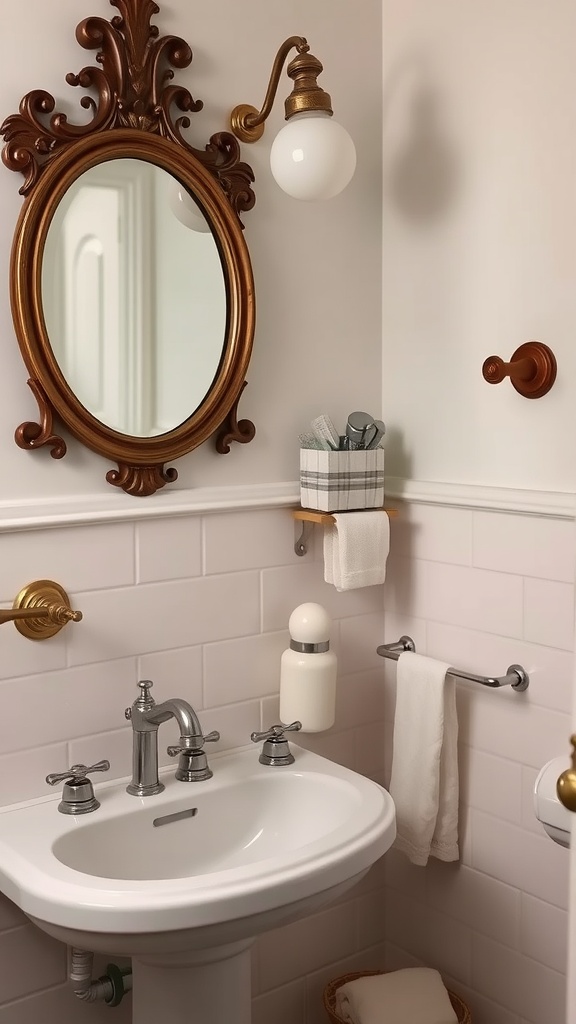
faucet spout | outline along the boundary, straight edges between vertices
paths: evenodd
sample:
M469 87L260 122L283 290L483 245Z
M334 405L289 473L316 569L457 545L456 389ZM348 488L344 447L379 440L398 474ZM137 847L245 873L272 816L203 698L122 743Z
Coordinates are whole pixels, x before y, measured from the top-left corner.
M157 728L160 724L173 718L177 721L180 732L180 745L187 749L193 749L202 744L203 738L202 729L196 713L192 707L185 700L178 698L173 698L156 705L151 709L142 713L143 719L151 726Z
M200 752L205 740L197 714L188 702L179 698L171 698L157 705L149 692L153 684L149 681L142 681L138 684L141 690L140 695L126 711L126 717L131 720L133 736L133 769L132 782L126 787L129 794L140 796L149 796L160 792L166 787L159 781L158 770L158 729L162 723L173 718L178 724L180 735L180 747L183 751Z

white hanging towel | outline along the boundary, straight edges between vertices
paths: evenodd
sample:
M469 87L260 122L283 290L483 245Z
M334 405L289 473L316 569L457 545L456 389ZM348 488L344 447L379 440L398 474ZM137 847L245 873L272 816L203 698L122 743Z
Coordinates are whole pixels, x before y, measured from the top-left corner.
M335 586L339 592L383 583L386 575L386 564L390 543L390 527L388 514L381 510L363 511L334 514L335 524L324 531L324 545L325 581Z
M394 846L404 852L415 865L425 866L430 855L447 862L459 859L458 838L458 801L459 795L457 749L458 728L455 697L455 679L446 675L450 665L410 652L400 654L397 670L397 692L393 742L393 756L390 792L396 807L397 838Z

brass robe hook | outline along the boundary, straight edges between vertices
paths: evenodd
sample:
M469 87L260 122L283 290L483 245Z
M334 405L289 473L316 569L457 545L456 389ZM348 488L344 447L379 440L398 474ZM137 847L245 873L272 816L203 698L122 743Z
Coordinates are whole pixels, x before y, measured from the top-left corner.
M557 365L555 357L550 348L543 343L535 341L530 341L520 346L513 354L510 362L505 362L498 356L492 356L485 360L482 369L483 376L486 381L493 384L499 383L509 376L513 387L518 393L527 398L535 399L544 396L552 387L556 378Z
M79 622L82 618L82 612L71 609L68 594L59 584L49 580L38 580L23 588L15 599L12 609L8 610L0 609L0 624L13 621L18 631L24 636L33 640L43 640L56 634L70 621Z

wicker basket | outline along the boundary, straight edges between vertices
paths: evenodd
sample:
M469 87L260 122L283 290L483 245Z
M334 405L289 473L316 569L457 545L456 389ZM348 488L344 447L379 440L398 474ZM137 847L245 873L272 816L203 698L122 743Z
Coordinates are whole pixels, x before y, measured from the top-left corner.
M386 972L373 970L369 971L353 972L334 979L326 985L323 996L324 1006L332 1024L346 1024L335 1012L336 992L339 987L361 977L381 974ZM453 1008L458 1020L458 1024L471 1024L472 1020L470 1010L460 997L451 991L447 990Z

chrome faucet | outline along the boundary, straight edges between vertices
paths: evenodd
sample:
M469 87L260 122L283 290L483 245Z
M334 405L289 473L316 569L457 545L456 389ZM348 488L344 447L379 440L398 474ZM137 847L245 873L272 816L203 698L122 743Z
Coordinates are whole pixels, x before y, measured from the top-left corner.
M217 741L221 736L215 730L204 737L196 712L185 700L174 698L157 704L150 695L151 681L146 680L138 682L141 692L131 707L125 709L125 715L132 723L133 736L132 781L127 787L128 794L144 797L162 792L165 788L158 778L158 729L161 723L173 718L177 721L180 731L179 747L168 747L170 755L181 755L175 777L180 781L200 781L212 777L213 773L209 767L203 748L205 742Z

